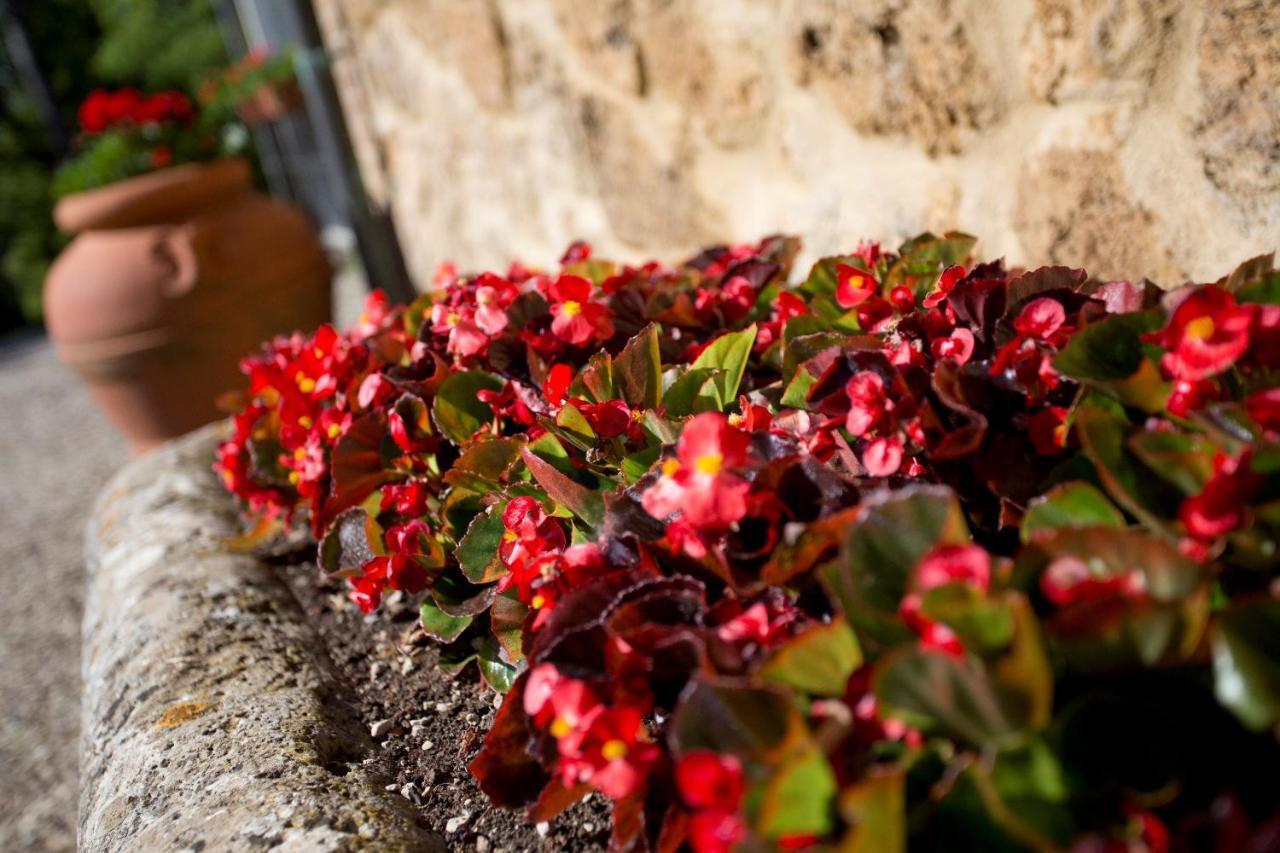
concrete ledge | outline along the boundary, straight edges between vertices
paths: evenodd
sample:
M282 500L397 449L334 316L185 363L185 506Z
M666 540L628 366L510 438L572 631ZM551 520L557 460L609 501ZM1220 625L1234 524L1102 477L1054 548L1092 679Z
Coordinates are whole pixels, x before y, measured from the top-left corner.
M367 772L361 761L375 746L334 683L321 642L270 567L251 557L229 553L220 543L236 532L235 510L210 470L218 426L198 431L131 463L112 480L98 501L88 529L83 662L84 682L79 833L80 850L442 850L441 837L418 826L414 808Z

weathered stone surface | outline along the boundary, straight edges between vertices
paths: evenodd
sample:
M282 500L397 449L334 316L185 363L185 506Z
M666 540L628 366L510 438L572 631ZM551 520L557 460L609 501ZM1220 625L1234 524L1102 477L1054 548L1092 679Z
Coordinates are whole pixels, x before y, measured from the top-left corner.
M450 258L465 268L502 268L513 256L538 265L553 264L569 241L585 238L603 255L628 260L679 257L702 241L748 240L782 229L805 239L800 265L869 237L893 244L924 229L959 227L982 237L979 252L1025 266L1061 260L1112 275L1217 278L1239 259L1280 247L1280 171L1277 167L1277 0L1080 0L605 0L589 4L570 0L391 0L349 8L346 0L314 0L342 75L343 96L370 185L394 212L412 273L427 288L436 264ZM1080 163L1103 163L1101 174L1090 176Z
M106 487L90 523L83 668L84 682L79 841L82 850L440 850L441 838L417 825L411 804L384 788L387 781L367 774L361 762L373 743L343 701L326 665L320 643L288 592L263 562L229 552L223 542L236 531L234 511L209 469L217 430L211 426L130 464Z
M1097 277L1137 279L1145 277L1166 285L1181 284L1185 276L1159 241L1155 214L1134 201L1118 165L1111 155L1102 151L1052 149L1030 164L1020 180L1018 198L1018 233L1029 252L1049 263L1076 264L1080 258L1090 258L1089 272Z
M1037 97L1055 104L1080 97L1144 98L1153 80L1162 51L1166 50L1180 4L1170 0L1037 0L1023 40L1022 53L1027 66L1026 89Z
M1275 0L1217 0L1207 3L1197 48L1202 112L1195 126L1203 154L1205 175L1254 221L1275 222L1280 219L1280 3Z
M887 0L853 3L836 0L796 0L787 17L791 30L793 53L800 81L821 87L833 104L863 133L907 136L931 154L959 151L975 131L992 125L1004 112L1004 103L989 66L973 41L959 3L942 0Z

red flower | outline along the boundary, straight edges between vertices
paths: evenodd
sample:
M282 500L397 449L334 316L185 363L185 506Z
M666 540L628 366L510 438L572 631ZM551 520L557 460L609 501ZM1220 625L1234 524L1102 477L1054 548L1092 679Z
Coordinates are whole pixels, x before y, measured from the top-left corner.
M731 470L744 463L749 442L746 434L730 426L723 414L709 412L697 415L687 423L676 446L676 457L663 461L661 478L643 494L642 503L649 515L662 519L681 511L683 519L696 527L724 529L746 515L746 500L749 484Z
M855 437L860 437L878 428L885 420L894 407L893 403L888 399L883 378L875 371L865 370L854 374L845 385L845 392L850 401L850 408L846 418L845 429Z
M499 581L499 589L504 590L514 585L521 601L535 610L549 611L559 597L601 570L604 564L598 547L593 544L580 544L569 547L561 553L549 552L535 558L531 553L528 560L511 564L511 574Z
M1180 507L1179 516L1189 536L1202 540L1213 539L1243 526L1248 518L1248 503L1263 484L1263 478L1249 471L1251 453L1247 451L1238 458L1220 454L1215 457L1212 476L1200 493L1185 500Z
M1250 339L1249 354L1252 360L1263 367L1269 369L1280 367L1280 305L1267 304L1254 306L1253 322L1249 335Z
M720 812L701 812L691 816L688 827L688 842L694 853L729 853L746 835L746 827L741 817L735 814Z
M506 329L509 322L507 309L518 295L516 288L510 282L491 274L487 273L480 276L476 281L475 301L476 307L474 317L476 325L486 334L492 336L500 334Z
M598 707L587 714L573 731L559 740L561 778L567 787L587 781L611 799L618 800L635 793L642 785L649 768L659 757L661 750L648 736L640 709L628 706L610 708Z
M426 514L432 493L429 485L416 479L405 483L383 486L379 512L387 512L393 509L397 514L407 517L418 517Z
M614 333L609 309L601 303L591 301L592 283L588 280L576 275L560 275L548 289L547 295L552 302L551 307L553 318L551 330L560 339L574 346L585 346L610 339Z
M923 557L914 569L910 586L911 590L900 603L899 612L905 622L918 633L923 646L954 654L963 654L963 646L955 633L947 626L933 621L921 613L924 594L933 589L951 583L966 583L984 592L989 588L991 570L989 553L978 545L938 546Z
M1047 599L1056 606L1063 607L1082 602L1095 602L1119 598L1140 598L1146 594L1145 576L1139 568L1106 577L1096 576L1085 562L1073 556L1064 556L1056 559L1046 568L1040 579L1041 590Z
M1280 387L1275 387L1254 394L1244 399L1244 404L1252 420L1266 433L1273 436L1280 432Z
M936 360L950 359L961 365L966 364L972 356L975 346L974 334L968 328L956 327L947 337L934 339L931 343L931 353Z
M799 617L794 607L785 604L781 605L771 601L757 601L715 628L718 638L730 643L749 642L766 647L772 640L786 633Z
M877 293L878 284L872 274L858 267L846 264L836 264L837 286L835 293L835 300L840 307L848 309L859 305Z
M1013 325L1016 331L1024 337L1043 340L1047 340L1060 329L1065 321L1065 310L1059 301L1046 297L1040 297L1028 303L1014 320Z
M638 426L633 419L631 409L622 400L611 400L600 403L589 403L577 399L570 401L583 415L594 432L599 436L605 438L612 438L632 431L633 425Z
M694 809L727 812L736 812L741 804L745 786L741 764L737 757L732 755L721 755L709 750L694 750L680 758L675 770L676 784L685 803Z
M1179 378L1174 381L1172 391L1166 405L1169 412L1179 417L1186 417L1191 413L1201 408L1207 403L1218 398L1219 394L1216 382L1211 379L1192 380L1185 378Z
M1165 329L1147 336L1147 340L1159 344L1168 350L1160 363L1167 375L1188 380L1204 379L1231 367L1249 347L1249 331L1253 313L1249 306L1239 306L1231 294L1217 286L1210 285L1197 288L1181 302L1173 313Z
M693 812L689 825L688 840L695 853L721 853L729 850L746 836L746 825L738 815L745 789L745 784L741 764L735 756L717 754L708 750L696 750L682 757L676 767L676 785L683 799Z
M1035 373L1030 379L1040 378L1048 389L1057 384L1057 375L1049 364L1047 356L1041 352L1039 344L1058 346L1064 341L1069 331L1065 324L1065 310L1060 302L1048 297L1039 297L1026 304L1013 323L1016 335L997 352L990 371L994 375L999 374L1013 366L1021 378L1028 378L1023 376L1024 368L1035 367Z
M949 267L940 274L936 287L927 294L922 303L925 308L933 308L945 300L950 292L967 274L965 267L957 265Z
M1066 423L1068 408L1047 405L1028 420L1028 433L1037 453L1047 456L1055 456L1060 454L1066 446L1068 435Z
M562 526L552 518L548 517L540 503L534 497L522 496L511 500L504 509L502 519L506 529L498 549L500 559L507 566L522 565L525 561L559 551L565 547L566 539Z
M78 112L78 118L81 128L85 133L94 134L100 133L106 130L113 118L109 109L109 94L102 90L94 90L82 103Z
M490 337L477 326L475 309L469 306L459 305L454 306L438 303L431 308L431 331L438 335L447 335L448 340L446 346L448 351L464 357L481 354L487 349Z
M876 438L870 441L862 451L861 462L871 476L880 477L886 477L898 471L902 463L904 452L904 445L900 439L891 436Z

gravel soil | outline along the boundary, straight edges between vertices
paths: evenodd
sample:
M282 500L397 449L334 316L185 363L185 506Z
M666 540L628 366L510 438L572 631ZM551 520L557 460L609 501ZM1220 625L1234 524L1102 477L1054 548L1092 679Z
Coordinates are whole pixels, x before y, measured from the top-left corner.
M452 851L589 851L606 849L610 825L608 802L596 794L547 824L529 825L522 813L493 808L467 771L467 764L477 754L501 698L481 681L473 666L451 679L436 668L437 650L416 628L416 608L393 593L378 612L366 617L347 601L340 584L323 581L314 565L293 565L278 569L324 640L334 668L349 688L351 699L378 742L379 752L363 760L394 780L393 787L422 810L426 824L441 834Z

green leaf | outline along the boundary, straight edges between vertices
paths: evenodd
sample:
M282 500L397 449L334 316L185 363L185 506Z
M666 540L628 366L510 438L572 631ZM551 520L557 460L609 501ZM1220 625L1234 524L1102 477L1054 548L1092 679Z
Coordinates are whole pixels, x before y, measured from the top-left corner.
M555 423L581 446L589 448L595 444L597 437L586 418L577 407L571 404L565 404L555 417Z
M505 384L498 377L478 371L451 374L441 386L433 403L432 409L433 417L442 435L458 446L464 446L476 431L493 417L491 409L476 396L477 392L483 390L499 391Z
M905 777L902 772L884 769L876 769L864 778L844 789L839 796L839 811L845 822L851 826L839 849L843 853L903 853L907 848L906 830L907 826L906 809Z
M1014 626L1012 612L1005 602L988 598L984 593L968 583L947 583L929 590L923 597L921 611L930 620L943 623L954 630L967 648L980 654L995 652L1008 646L1012 639Z
M473 621L474 616L452 616L439 609L435 604L428 600L421 603L420 608L420 623L425 633L437 640L446 643L450 643L457 639Z
M723 375L724 371L711 368L690 368L672 383L665 393L662 401L666 414L671 417L683 417L693 413L697 402L704 389L719 376ZM717 386L711 386L718 392ZM716 403L719 399L710 401Z
M484 638L476 652L476 661L482 677L489 686L500 693L505 694L510 690L522 667L503 660L503 649L495 637L491 635Z
M851 527L840 558L830 563L822 572L822 578L832 596L853 625L869 632L880 641L890 643L909 638L910 634L896 614L912 571L924 555L939 545L959 545L969 541L966 521L954 495L948 488L935 486L913 486L898 491L876 495L865 500L861 514Z
M650 324L628 342L613 363L614 382L621 397L632 408L654 409L658 406L661 396L661 369L658 328L655 324Z
M849 675L862 663L862 657L856 637L843 618L836 618L832 622L812 628L788 640L761 669L761 675L767 680L788 685L807 693L826 696L839 696L844 694Z
M780 400L781 406L798 409L808 409L808 394L818 378L808 371L805 367L801 366L787 385Z
M800 835L824 836L832 830L832 802L837 791L836 778L826 757L810 739L803 747L792 754L772 770L761 797L756 823L761 834L770 839Z
M1238 300L1243 303L1270 304L1280 304L1280 273L1273 272L1258 280L1252 282L1241 287L1236 294Z
M1062 373L1075 379L1102 382L1122 380L1132 376L1142 363L1144 356L1141 335L1163 327L1163 320L1159 311L1152 310L1125 314L1109 315L1100 320L1090 323L1076 333L1054 359L1054 367Z
M738 332L731 332L720 336L703 351L691 366L691 370L712 369L724 371L723 377L716 380L719 394L720 411L736 400L740 384L748 363L757 332L757 327L753 324Z
M1131 436L1128 442L1129 449L1148 467L1187 495L1198 494L1213 475L1213 460L1218 449L1204 437L1176 432L1144 430Z
M319 545L317 562L322 570L331 574L342 573L351 574L358 573L363 565L375 557L385 553L382 527L362 507L352 507L340 513L327 529Z
M918 727L942 732L979 747L991 747L1010 742L1024 729L1027 721L1013 717L989 676L973 658L960 658L944 653L914 648L904 648L893 652L881 660L873 680L873 690L886 714L899 716Z
M897 286L908 284L910 279L915 279L915 295L920 296L932 289L940 273L948 267L962 263L968 258L977 242L977 238L957 231L950 231L940 237L927 233L914 238L903 245L899 251L899 258L886 273L883 280L884 289L889 290Z
M498 550L506 530L502 520L503 502L476 516L459 542L455 554L462 571L471 582L478 584L487 583L498 579L508 572L498 556Z
M703 676L688 687L673 715L671 730L673 742L681 753L703 748L734 755L744 759L763 760L785 740L793 708L790 698L779 689L754 686L744 682Z
M1237 292L1242 288L1265 280L1268 275L1275 272L1274 257L1274 252L1251 258L1241 263L1227 276L1217 283L1230 292Z
M1274 729L1280 721L1280 601L1263 600L1229 609L1220 614L1212 636L1213 662L1216 695L1220 703L1232 711L1246 726L1255 731Z
M622 473L628 484L633 484L645 475L662 452L660 447L654 446L635 452L624 457L621 462Z
M602 524L604 517L604 501L601 493L586 487L571 479L527 448L521 451L525 462L537 483L555 500L572 511L592 528L597 528Z
M1124 443L1129 429L1127 420L1097 405L1082 405L1076 412L1075 425L1082 444L1102 483L1113 500L1140 520L1151 530L1171 536L1162 516L1173 515L1168 496L1159 488L1159 484L1126 448Z
M1126 525L1122 513L1098 490L1088 483L1077 481L1057 485L1044 495L1033 500L1023 518L1020 530L1021 539L1024 543L1032 540L1038 531L1062 528L1095 527L1122 527Z

